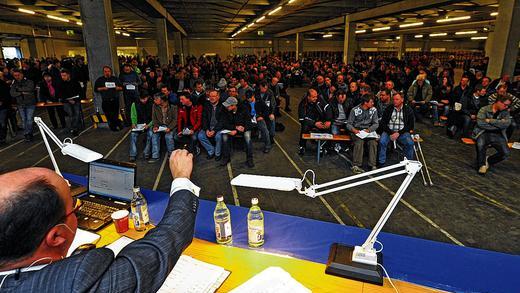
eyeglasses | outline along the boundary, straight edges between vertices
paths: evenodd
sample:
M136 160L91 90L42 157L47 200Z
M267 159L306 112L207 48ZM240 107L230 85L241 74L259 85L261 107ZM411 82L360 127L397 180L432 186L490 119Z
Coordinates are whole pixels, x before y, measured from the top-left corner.
M72 214L75 213L82 207L83 203L79 198L73 197L73 207L72 211L71 211L63 216L62 219L64 219L68 217Z

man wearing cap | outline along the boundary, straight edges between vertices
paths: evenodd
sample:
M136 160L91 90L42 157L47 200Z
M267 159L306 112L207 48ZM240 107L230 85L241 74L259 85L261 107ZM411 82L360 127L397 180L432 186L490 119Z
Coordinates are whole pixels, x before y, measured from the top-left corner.
M146 133L146 141L145 146L143 152L143 156L145 160L149 160L150 156L151 141L153 134L153 122L152 117L153 103L150 99L149 93L145 90L142 90L140 94L140 98L131 105L131 115L132 131L130 135L130 141L129 158L130 162L135 162L137 157L137 142L138 138L142 133Z
M251 168L254 167L253 159L251 135L251 124L249 116L244 106L238 106L238 99L229 96L223 104L226 109L223 109L216 127L216 129L222 137L222 160L220 164L222 166L226 166L229 161L230 163L230 142L231 138L241 134L244 138L246 153L246 165Z

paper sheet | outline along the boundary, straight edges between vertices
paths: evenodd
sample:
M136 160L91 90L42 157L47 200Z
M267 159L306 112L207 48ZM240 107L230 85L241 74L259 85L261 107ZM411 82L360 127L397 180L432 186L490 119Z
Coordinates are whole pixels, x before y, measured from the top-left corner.
M310 293L312 291L305 287L297 281L286 271L279 267L269 267L230 292L231 293Z
M84 230L78 228L76 232L75 237L67 253L67 256L70 256L75 249L84 244L93 243L97 242L99 240L100 236L101 235Z
M520 149L520 142L515 142L512 144L512 148L516 149Z
M369 133L363 130L360 131L360 132L356 134L356 136L362 139L367 138L379 138L379 135L374 131Z
M142 123L144 124L138 124L137 123L136 128L132 129L133 132L138 132L143 131L146 125L147 124Z
M157 132L164 132L168 129L167 128L166 126L159 126Z
M117 256L121 250L129 244L133 242L134 240L125 236L123 236L119 238L119 239L108 245L105 247L110 249L113 251L115 256Z

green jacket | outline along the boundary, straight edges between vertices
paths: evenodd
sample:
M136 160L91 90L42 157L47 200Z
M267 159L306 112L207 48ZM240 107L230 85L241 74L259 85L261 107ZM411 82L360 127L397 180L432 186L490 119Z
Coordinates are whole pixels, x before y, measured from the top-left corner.
M138 124L137 111L136 105L135 102L133 102L131 108L131 122L133 125L137 125ZM148 124L149 127L152 127L153 123L153 120L151 120Z

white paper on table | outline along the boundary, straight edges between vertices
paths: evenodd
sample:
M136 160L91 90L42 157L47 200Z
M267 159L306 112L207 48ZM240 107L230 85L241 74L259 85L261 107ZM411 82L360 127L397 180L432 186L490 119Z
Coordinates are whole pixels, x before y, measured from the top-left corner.
M78 228L75 235L74 239L67 253L67 256L70 256L75 249L84 244L94 243L98 241L100 239L100 235L95 233L94 233L84 230Z
M136 86L132 84L127 84L126 86L126 90L135 90L136 88Z
M166 126L159 126L156 132L164 132L168 129L167 128Z
M116 86L115 82L105 82L105 87L110 88L116 88Z
M119 238L119 239L108 245L105 247L110 249L113 251L115 256L117 256L121 250L129 244L133 242L134 240L125 236L123 236Z
M144 124L137 124L135 128L131 130L134 132L139 132L144 130L146 125L147 124L142 123Z
M379 136L375 131L371 132L370 133L363 130L361 130L355 135L358 137L362 139L367 138L379 138Z
M296 280L286 271L279 267L269 267L230 292L231 293L310 293L311 291Z
M221 130L220 132L223 134L227 134L231 132L230 130Z
M516 149L520 149L520 142L513 142L512 147L512 148Z

